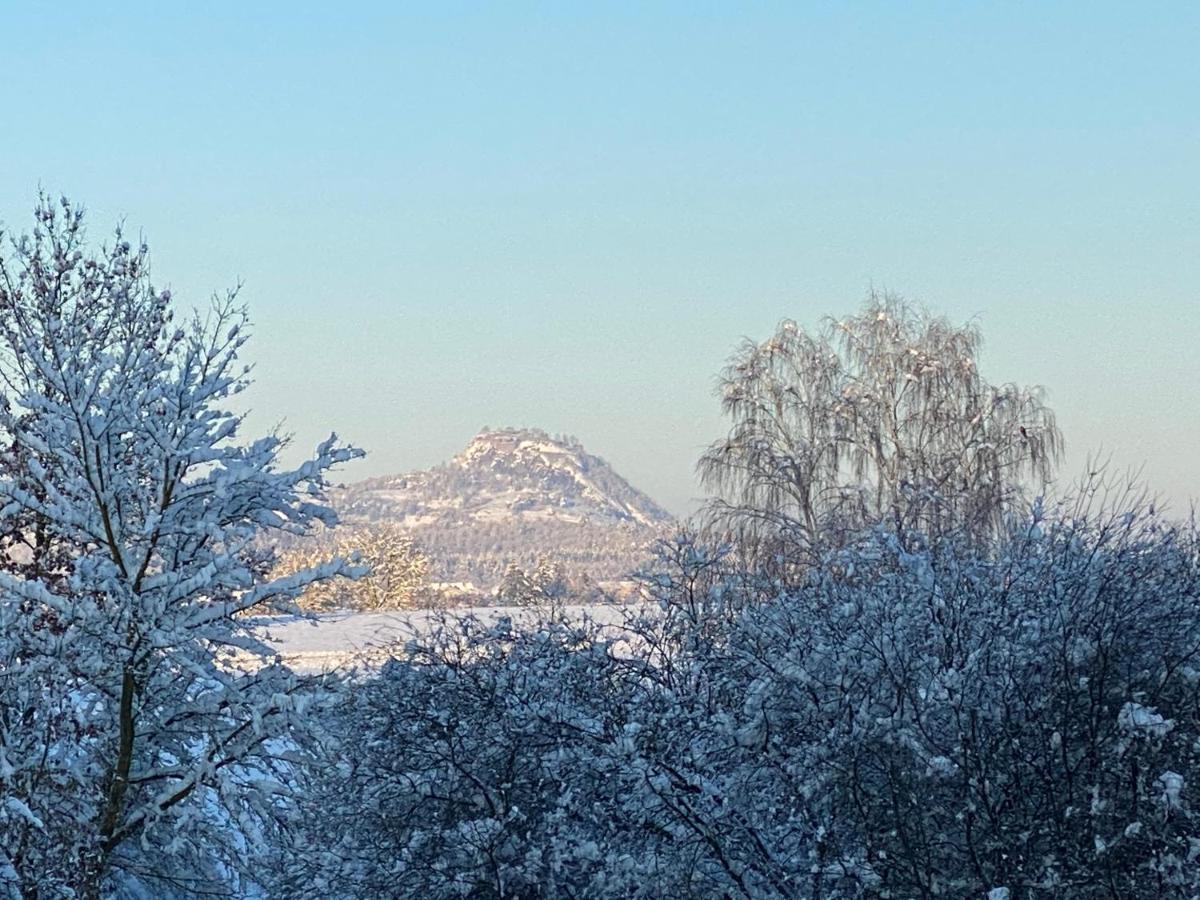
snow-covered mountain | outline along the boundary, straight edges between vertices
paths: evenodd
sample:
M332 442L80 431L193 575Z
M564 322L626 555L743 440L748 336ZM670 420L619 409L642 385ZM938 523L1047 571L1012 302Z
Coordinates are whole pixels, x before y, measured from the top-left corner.
M533 565L544 559L561 563L572 575L596 582L618 580L645 558L647 546L669 526L673 517L571 437L553 437L540 429L482 430L450 462L427 470L371 479L339 489L332 500L347 523L392 522L411 531L415 540L431 555L440 580L472 583L485 592L494 586L508 564Z

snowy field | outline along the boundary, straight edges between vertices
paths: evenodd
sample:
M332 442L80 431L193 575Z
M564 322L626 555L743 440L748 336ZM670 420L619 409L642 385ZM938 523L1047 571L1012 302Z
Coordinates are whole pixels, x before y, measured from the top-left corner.
M506 618L513 620L514 624L531 624L539 618L540 610L517 607L484 606L449 610L405 610L376 613L341 612L325 614L312 619L282 617L266 624L260 632L266 642L277 650L285 663L298 671L315 672L351 665L371 665L383 662L391 655L390 647L429 632L441 616L452 619L471 615L486 623L496 623ZM597 604L566 606L562 608L569 619L582 621L586 617L599 624L616 628L628 613L646 608L638 605Z

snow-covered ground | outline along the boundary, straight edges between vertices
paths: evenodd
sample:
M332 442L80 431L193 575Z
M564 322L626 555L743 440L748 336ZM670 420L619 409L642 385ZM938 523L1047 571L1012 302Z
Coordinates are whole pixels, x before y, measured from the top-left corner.
M391 653L390 647L429 631L440 616L454 617L473 616L489 624L508 618L518 625L536 621L540 612L529 608L486 606L439 611L431 610L405 610L375 613L340 612L321 615L314 619L281 617L264 624L261 634L268 644L277 649L284 662L298 671L321 671L349 665L373 665L386 660ZM617 626L634 607L610 604L565 606L562 611L571 619L581 620L586 616L599 624Z

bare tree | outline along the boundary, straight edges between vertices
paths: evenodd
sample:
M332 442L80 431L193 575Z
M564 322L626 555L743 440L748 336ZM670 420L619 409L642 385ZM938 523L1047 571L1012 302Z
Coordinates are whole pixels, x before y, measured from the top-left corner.
M982 338L975 325L955 326L892 295L872 294L860 315L826 320L822 332L811 335L789 320L762 344L747 340L731 359L719 382L723 408L733 422L728 436L710 447L698 464L703 483L719 495L710 506L711 521L737 535L739 545L763 556L781 544L809 559L834 536L881 520L900 531L915 529L934 535L958 528L976 537L993 534L1027 483L1046 483L1062 451L1062 437L1039 389L1010 384L992 385L981 376L976 362Z
M279 555L273 571L277 578L303 570L330 556L356 557L370 568L370 574L361 578L337 578L313 583L298 600L302 608L313 610L351 609L372 610L403 608L414 605L417 596L428 585L429 557L418 548L404 529L394 524L381 523L364 527L341 527L295 543Z

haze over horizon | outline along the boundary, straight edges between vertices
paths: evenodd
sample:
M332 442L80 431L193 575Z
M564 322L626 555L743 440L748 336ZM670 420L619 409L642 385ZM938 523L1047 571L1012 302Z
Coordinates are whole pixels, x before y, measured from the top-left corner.
M986 339L982 369L989 381L1044 385L1067 441L1061 479L1074 480L1091 454L1110 453L1114 469L1143 466L1146 483L1181 511L1198 492L1192 456L1200 438L1200 177L1200 8L1180 4L1137 10L1112 4L1048 9L876 5L872 15L816 6L697 11L688 6L480 10L466 5L309 7L272 3L204 9L124 3L120 14L72 3L5 13L14 40L5 57L11 128L0 146L5 181L0 218L6 230L27 230L38 185L86 204L95 238L122 218L150 241L157 280L190 305L243 279L256 327L250 433L279 421L296 434L296 459L333 429L370 453L340 474L346 481L425 468L453 457L482 426L524 426L571 434L673 513L693 509L695 459L725 428L713 390L716 375L743 335L763 340L783 317L807 326L858 309L872 286L890 289L959 323L977 316Z

